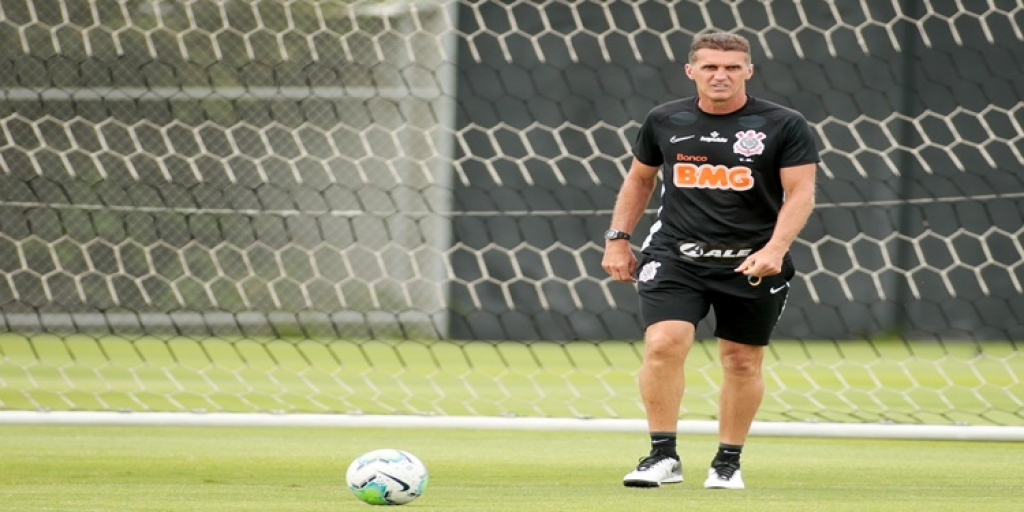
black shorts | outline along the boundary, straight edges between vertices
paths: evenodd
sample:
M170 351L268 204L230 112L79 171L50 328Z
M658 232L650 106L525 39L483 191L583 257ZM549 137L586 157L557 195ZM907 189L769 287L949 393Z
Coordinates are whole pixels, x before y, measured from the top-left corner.
M667 320L683 320L697 326L713 307L716 319L715 336L740 343L754 345L767 345L773 330L785 307L789 289L789 280L796 274L791 259L786 255L781 274L763 277L756 286L744 275L734 271L735 266L702 266L669 255L654 255L645 253L640 260L636 276L644 329L655 323Z

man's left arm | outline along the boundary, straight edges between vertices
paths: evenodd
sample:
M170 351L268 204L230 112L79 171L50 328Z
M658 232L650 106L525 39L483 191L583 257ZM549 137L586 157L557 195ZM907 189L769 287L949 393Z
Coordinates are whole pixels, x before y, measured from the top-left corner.
M809 219L815 204L816 163L810 163L796 166L781 168L780 173L781 181L785 194L784 201L779 213L773 235L763 248L747 257L736 270L750 276L766 276L781 273L784 256Z

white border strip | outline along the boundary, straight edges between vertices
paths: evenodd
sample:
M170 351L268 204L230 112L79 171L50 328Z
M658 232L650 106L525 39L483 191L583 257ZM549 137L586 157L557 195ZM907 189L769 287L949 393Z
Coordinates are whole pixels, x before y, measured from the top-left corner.
M264 427L359 427L382 428L442 428L635 432L647 432L646 421L641 419L571 419L500 417L457 417L441 416L314 414L134 412L58 412L0 411L0 425L110 425L133 426L241 426ZM948 426L936 425L755 422L751 431L752 436L778 437L873 438L931 440L999 441L1024 441L1024 427L996 426ZM717 434L717 421L680 421L678 431L683 434Z

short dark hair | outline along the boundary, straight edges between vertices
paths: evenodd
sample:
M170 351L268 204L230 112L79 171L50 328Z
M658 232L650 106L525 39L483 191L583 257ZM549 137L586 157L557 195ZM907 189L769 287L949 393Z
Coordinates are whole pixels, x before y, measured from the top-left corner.
M695 35L691 44L688 59L690 63L694 62L696 52L701 49L711 49L725 51L739 51L747 54L749 61L750 51L750 42L744 37L737 34L722 32L707 32Z

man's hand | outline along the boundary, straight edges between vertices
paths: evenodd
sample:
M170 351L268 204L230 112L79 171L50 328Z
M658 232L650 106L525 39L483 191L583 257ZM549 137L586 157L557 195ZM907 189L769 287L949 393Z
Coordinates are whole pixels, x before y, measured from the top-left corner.
M733 271L741 273L752 278L757 278L779 274L782 270L783 259L786 251L776 251L765 245L765 247L749 256Z
M637 260L628 241L620 239L606 242L605 252L604 257L602 262L602 266L615 281L628 282L635 282L632 276L636 269Z

